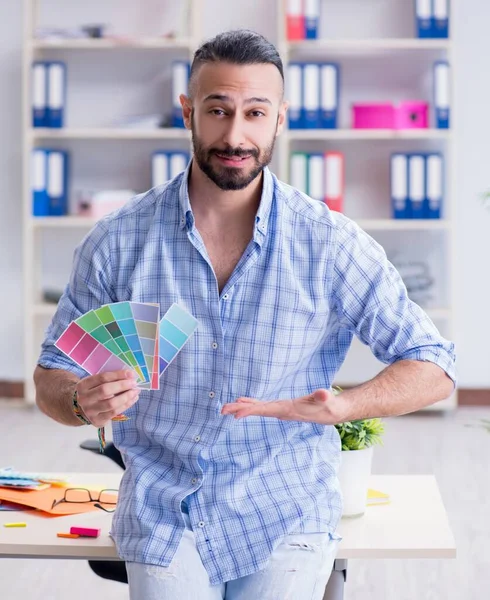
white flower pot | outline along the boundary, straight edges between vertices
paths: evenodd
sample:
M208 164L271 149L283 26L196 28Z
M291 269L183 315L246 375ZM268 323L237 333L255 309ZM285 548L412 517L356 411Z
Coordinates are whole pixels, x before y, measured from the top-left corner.
M341 462L338 476L343 499L343 517L351 517L363 515L366 509L369 480L371 473L373 450L373 446L362 450L350 451L341 451Z

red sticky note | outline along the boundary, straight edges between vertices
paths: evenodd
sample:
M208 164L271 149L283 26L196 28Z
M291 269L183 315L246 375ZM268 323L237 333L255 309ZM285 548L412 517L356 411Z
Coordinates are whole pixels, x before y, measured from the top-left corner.
M91 528L75 527L71 527L70 529L70 533L85 537L98 537L100 534L100 529Z

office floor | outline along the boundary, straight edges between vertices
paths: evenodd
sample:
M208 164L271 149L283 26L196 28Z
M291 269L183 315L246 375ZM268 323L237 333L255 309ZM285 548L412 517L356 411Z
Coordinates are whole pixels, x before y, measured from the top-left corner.
M490 434L480 428L468 428L466 424L477 424L480 418L490 418L490 409L466 408L450 414L441 415L428 413L388 420L384 447L376 448L373 469L375 473L414 474L435 473L458 545L458 558L454 560L393 560L351 561L345 600L461 600L480 596L482 591L490 588L490 570L488 566L488 541L490 537L490 520L487 507L490 494L490 480L488 467L490 456ZM108 459L78 449L78 444L94 431L88 428L67 428L50 421L35 409L25 408L10 401L0 401L0 466L12 466L23 470L86 471L110 472L118 469ZM61 570L59 561L26 560L0 560L1 599L6 600L53 600L69 598L75 600L128 600L127 586L102 580L95 576L84 561L65 561ZM374 507L369 510L383 510L383 507Z

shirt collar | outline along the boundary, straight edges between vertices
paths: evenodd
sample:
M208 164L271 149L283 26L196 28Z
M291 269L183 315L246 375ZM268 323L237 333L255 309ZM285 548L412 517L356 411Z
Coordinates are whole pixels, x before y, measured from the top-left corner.
M274 187L272 174L269 168L265 166L263 173L262 193L259 207L257 211L255 219L254 240L260 243L261 238L266 236L272 204ZM190 161L183 175L180 186L179 193L179 200L181 211L181 215L179 225L181 229L186 228L190 231L194 225L194 219L188 193L188 182L192 161Z

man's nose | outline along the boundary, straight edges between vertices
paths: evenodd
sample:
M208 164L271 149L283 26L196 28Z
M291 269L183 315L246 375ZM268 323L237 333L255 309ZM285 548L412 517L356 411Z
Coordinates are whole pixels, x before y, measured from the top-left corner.
M240 116L234 116L227 121L225 132L224 130L222 139L225 144L232 148L237 148L245 144L245 137L244 132L243 121Z

